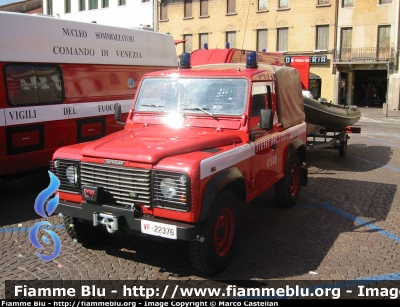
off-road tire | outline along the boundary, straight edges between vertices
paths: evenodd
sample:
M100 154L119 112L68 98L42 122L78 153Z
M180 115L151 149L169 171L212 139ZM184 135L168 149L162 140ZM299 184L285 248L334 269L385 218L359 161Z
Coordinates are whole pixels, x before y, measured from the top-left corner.
M289 208L295 205L296 201L297 201L300 189L301 169L301 165L299 156L295 153L289 152L287 157L287 161L285 167L285 172L284 176L280 181L275 184L275 195L278 206L282 208Z
M233 255L234 249L237 240L238 228L238 214L237 214L239 203L233 192L224 189L216 198L212 206L212 211L209 217L198 226L197 240L190 242L190 257L194 267L198 271L207 275L215 275L224 269L229 263Z
M105 230L98 227L93 226L87 221L76 218L69 216L63 216L64 224L66 230L68 235L72 239L76 242L80 243L83 245L92 245L97 243L103 239L107 234Z

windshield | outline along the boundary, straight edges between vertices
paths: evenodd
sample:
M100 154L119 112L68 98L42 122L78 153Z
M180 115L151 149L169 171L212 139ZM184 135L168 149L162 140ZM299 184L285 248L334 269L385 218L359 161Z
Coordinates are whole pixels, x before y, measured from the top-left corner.
M135 106L136 111L164 112L164 113L176 111L187 113L192 113L210 115L240 115L244 113L246 105L247 81L243 79L189 78L171 79L173 78L147 78L142 83Z

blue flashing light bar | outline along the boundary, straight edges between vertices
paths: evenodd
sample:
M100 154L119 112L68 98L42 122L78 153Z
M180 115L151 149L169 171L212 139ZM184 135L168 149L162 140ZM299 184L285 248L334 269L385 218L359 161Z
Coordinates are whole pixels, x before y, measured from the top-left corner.
M183 69L191 68L191 54L189 53L182 53L180 60L180 68Z
M257 53L254 51L249 51L247 54L246 64L246 68L256 68L258 67L257 62Z

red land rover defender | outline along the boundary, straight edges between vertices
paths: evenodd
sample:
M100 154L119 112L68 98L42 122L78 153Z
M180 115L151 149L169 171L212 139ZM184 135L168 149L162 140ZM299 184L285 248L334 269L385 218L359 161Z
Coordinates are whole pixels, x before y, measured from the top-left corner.
M305 167L306 127L300 78L298 71L289 67L256 64L255 53L250 52L246 64L219 64L190 67L189 54L182 55L180 69L168 70L146 74L142 79L123 130L95 141L60 148L54 154L51 169L61 181L57 211L62 213L68 234L79 242L86 244L102 237L107 232L122 231L126 233L190 241L190 252L192 263L197 270L210 275L216 274L229 264L238 232L238 206L249 202L266 190L275 185L277 203L282 207L290 207L296 202L301 185L306 185L308 171ZM118 120L118 105L115 116Z

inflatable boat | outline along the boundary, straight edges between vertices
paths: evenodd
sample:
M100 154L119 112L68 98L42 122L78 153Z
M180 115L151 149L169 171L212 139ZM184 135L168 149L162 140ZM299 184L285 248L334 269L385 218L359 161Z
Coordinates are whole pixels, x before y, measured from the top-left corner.
M305 120L308 126L308 134L312 133L318 130L325 128L337 130L344 129L348 126L350 126L358 122L361 116L361 113L357 106L345 106L329 103L325 101L320 101L309 98L303 98L304 102Z

